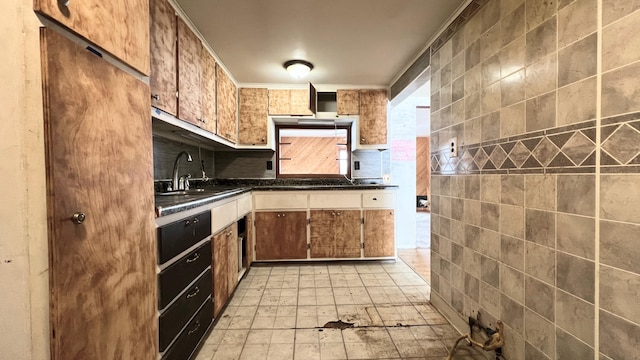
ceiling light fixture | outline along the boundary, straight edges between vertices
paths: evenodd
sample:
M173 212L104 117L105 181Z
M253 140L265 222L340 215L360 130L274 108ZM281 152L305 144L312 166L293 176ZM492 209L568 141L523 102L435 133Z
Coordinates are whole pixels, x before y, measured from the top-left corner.
M313 64L307 61L301 60L290 60L285 62L283 66L289 73L293 78L300 79L306 76L313 68Z

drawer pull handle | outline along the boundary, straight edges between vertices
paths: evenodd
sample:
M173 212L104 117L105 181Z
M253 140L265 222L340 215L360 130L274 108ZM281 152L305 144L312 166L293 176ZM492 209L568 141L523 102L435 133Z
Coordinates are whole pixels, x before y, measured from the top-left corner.
M192 222L194 224L195 224L199 223L199 219L198 218L194 218Z
M199 287L196 287L193 291L186 296L187 299L191 298L197 295L200 291Z
M374 201L377 201L377 198L375 197L371 199Z
M195 253L192 258L187 258L186 262L188 263L192 263L199 259L200 256L199 253Z
M225 235L228 237L230 237L232 235L232 231L230 231Z
M200 323L198 320L195 324L194 328L190 330L189 329L188 335L192 335L194 333L200 328Z

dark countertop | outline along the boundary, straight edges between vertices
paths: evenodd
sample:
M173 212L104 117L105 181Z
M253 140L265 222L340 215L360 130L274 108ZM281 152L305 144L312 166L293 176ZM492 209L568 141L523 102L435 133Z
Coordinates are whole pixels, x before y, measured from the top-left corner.
M220 186L206 187L202 193L196 193L185 195L155 195L155 205L156 217L159 217L180 212L216 202L251 191L295 191L334 190L338 191L343 190L394 190L398 188L398 185L388 184L356 184L352 185L338 184L327 185L323 184L314 185L310 184L302 185L277 185L229 186Z

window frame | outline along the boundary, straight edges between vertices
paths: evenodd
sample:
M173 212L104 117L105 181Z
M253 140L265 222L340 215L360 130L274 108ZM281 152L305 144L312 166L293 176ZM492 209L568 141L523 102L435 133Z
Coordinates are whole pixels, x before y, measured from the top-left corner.
M344 125L333 124L329 125L304 125L282 124L277 124L275 127L275 140L276 174L276 178L344 178L351 179L352 162L352 148L351 125L344 124ZM346 136L347 156L347 174L280 174L280 129L307 129L311 130L315 129L326 130L334 130L338 129L342 130L346 130L347 134Z

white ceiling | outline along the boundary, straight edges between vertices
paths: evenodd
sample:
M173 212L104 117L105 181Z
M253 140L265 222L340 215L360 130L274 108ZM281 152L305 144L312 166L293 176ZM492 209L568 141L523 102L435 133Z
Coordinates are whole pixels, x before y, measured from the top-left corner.
M201 33L236 80L242 84L290 84L310 82L317 84L341 84L388 87L425 48L441 27L465 0L214 0L176 0ZM288 75L282 66L285 61L298 58L314 63L315 69L304 80L295 80Z

